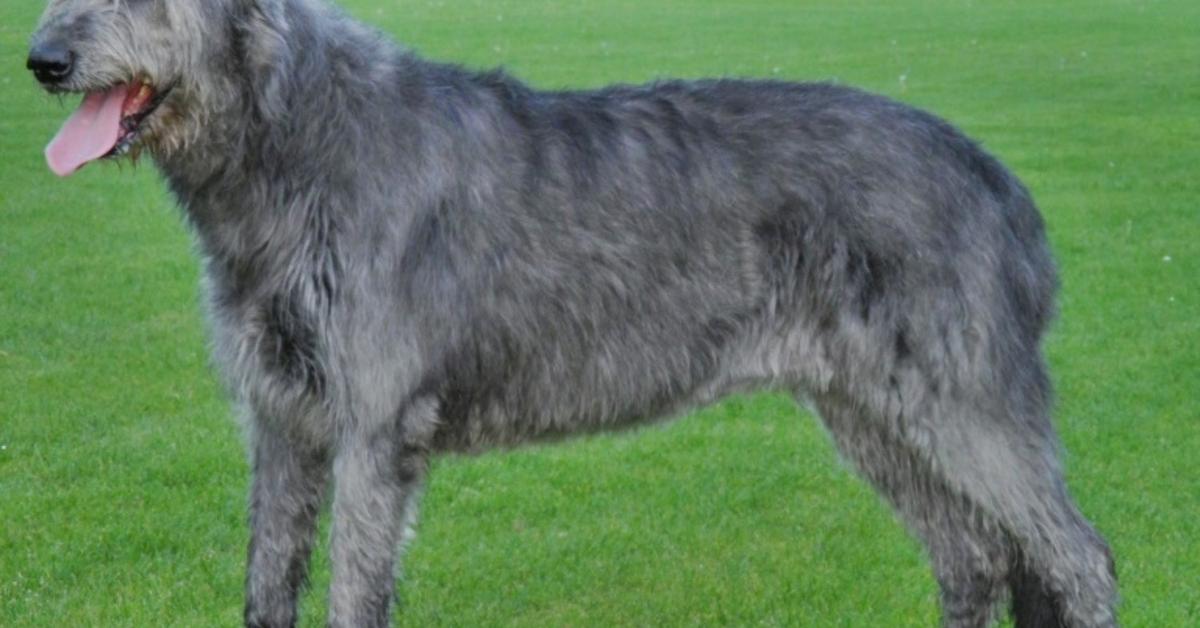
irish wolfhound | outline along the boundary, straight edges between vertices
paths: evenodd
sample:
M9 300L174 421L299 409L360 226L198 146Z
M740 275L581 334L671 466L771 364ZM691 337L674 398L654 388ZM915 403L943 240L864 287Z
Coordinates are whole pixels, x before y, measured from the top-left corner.
M1115 581L1108 548L1068 497L1050 418L1051 388L1038 343L1051 316L1056 277L1039 215L1026 190L1003 166L948 124L925 112L841 86L734 80L670 82L587 91L536 91L500 72L478 73L421 59L317 0L53 0L32 42L28 65L48 90L86 94L45 152L52 170L65 176L95 159L147 151L186 212L203 256L216 361L246 414L253 467L245 622L254 626L292 626L327 478L334 478L330 626L378 626L388 623L396 563L431 456L613 428L673 415L736 390L776 388L812 402L843 455L880 491L929 550L947 626L987 625L1009 594L1018 626L1114 626Z

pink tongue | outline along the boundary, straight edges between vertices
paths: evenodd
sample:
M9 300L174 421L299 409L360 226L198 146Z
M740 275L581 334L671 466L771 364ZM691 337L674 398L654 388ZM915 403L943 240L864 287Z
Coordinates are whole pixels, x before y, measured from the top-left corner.
M86 163L104 156L112 150L118 141L123 107L129 89L127 85L119 85L105 92L91 92L86 95L80 107L64 124L58 133L46 148L45 153L48 165L55 174L64 177L73 173Z

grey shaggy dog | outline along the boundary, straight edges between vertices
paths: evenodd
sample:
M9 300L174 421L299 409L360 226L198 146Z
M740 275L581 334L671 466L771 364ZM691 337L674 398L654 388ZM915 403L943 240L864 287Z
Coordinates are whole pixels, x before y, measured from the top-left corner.
M660 83L585 91L535 91L501 72L478 73L421 59L317 0L53 0L32 42L29 67L50 91L88 94L46 152L52 168L65 175L93 159L146 150L184 209L202 251L216 361L247 419L253 469L245 617L248 626L293 626L317 518L332 477L332 573L329 626L380 626L388 624L397 563L431 456L618 428L676 414L734 391L782 389L815 406L839 450L889 502L929 551L947 626L987 626L1008 602L1019 626L1114 626L1116 585L1109 549L1068 497L1050 415L1051 389L1039 344L1052 313L1056 280L1040 217L1025 188L998 162L940 118L882 98L835 85L729 80Z

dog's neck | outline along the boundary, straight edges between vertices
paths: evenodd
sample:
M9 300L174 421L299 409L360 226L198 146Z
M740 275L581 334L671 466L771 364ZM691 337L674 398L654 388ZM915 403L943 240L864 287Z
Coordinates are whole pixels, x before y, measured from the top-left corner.
M398 51L366 29L336 15L319 12L309 3L288 0L282 13L245 19L231 36L236 38L228 57L213 62L228 78L228 88L214 92L220 103L210 105L202 130L176 150L155 155L155 161L198 234L203 248L210 256L236 257L265 240L299 235L290 223L301 222L310 205L324 202L323 197L355 176L355 163L329 163L323 153L334 145L354 141L349 132L339 130L340 120L313 113L330 110L330 100L346 110L341 85L361 79L360 73L374 70L379 61L398 58ZM343 30L336 39L321 36L332 28ZM315 28L310 22L322 19L321 28Z

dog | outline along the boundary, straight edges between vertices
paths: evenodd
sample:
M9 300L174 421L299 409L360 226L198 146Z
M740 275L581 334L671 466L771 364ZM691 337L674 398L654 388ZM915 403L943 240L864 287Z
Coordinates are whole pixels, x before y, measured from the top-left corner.
M1068 496L1051 417L1051 386L1039 343L1054 313L1056 273L1039 212L1021 182L971 140L936 116L848 87L753 80L667 81L586 91L537 91L501 71L478 72L422 59L319 0L51 0L32 41L27 66L49 92L84 94L82 103L45 150L49 167L63 177L96 160L149 154L182 208L202 255L215 362L246 422L253 473L245 610L246 626L293 626L320 505L332 491L330 626L384 626L390 619L398 551L410 531L430 457L626 427L682 413L736 391L780 389L815 407L842 455L879 491L928 550L947 627L988 625L1007 599L1017 626L1115 626L1116 582L1110 549Z

